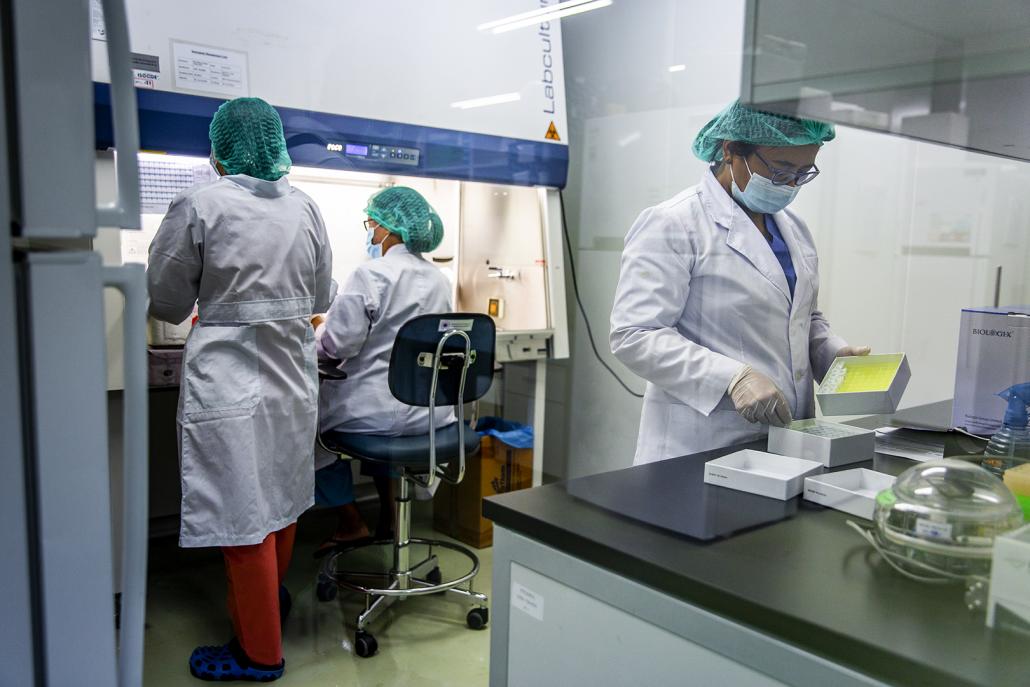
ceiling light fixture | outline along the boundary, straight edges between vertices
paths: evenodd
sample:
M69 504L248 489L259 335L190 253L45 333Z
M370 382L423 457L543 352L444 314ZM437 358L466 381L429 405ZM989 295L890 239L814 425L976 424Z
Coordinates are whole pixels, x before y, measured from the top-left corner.
M567 0L558 4L541 7L540 9L514 15L498 20L481 24L476 28L481 31L490 31L495 34L535 25L563 17L582 13L609 6L613 4L613 0Z
M521 100L521 95L517 92L508 93L460 101L451 103L451 108L467 109L494 105L518 101Z

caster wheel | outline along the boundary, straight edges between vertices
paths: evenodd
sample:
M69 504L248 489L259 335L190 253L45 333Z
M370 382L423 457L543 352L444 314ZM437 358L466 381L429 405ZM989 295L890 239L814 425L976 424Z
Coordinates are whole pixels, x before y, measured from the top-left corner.
M489 619L489 612L487 608L473 608L467 613L466 621L469 628L475 630L480 630L486 627Z
M355 636L355 641L354 645L356 654L362 658L368 658L376 654L378 650L378 645L376 639L369 633L362 631L358 631Z
M328 602L333 601L337 596L338 592L338 588L334 581L324 580L326 581L319 581L316 586L316 596L319 601L324 602Z

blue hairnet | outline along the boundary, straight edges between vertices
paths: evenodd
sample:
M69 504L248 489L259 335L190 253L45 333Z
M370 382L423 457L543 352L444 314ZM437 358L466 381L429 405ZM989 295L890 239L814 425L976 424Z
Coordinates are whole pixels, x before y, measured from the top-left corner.
M417 253L429 252L437 248L442 241L444 231L442 220L421 194L409 187L395 186L376 193L369 200L364 213L392 233L399 235L410 250Z
M212 119L209 130L213 158L221 164L227 174L242 174L270 181L277 180L289 171L292 162L287 152L281 120L276 110L262 99L246 97L232 100L221 105Z
M734 141L763 146L796 146L825 143L835 137L834 125L828 123L763 112L749 108L738 101L731 104L702 128L695 139L692 148L695 155L703 161L718 162L722 160L722 141Z

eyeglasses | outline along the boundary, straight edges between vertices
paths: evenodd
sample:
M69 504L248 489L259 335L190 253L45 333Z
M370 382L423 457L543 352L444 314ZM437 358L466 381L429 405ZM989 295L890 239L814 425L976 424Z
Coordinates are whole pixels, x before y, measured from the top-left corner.
M378 223L371 219L367 219L363 221L363 225L366 231L372 230L380 226Z
M777 167L773 165L763 156L756 150L753 154L766 165L770 173L770 180L773 185L780 186L789 184L793 181L796 186L801 186L810 182L821 172L815 164L797 170Z

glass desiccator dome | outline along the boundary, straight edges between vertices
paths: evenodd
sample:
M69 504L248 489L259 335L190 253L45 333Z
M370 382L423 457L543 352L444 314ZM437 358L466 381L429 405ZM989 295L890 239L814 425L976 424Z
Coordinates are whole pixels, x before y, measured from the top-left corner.
M913 573L951 578L978 575L989 576L994 537L1023 525L1023 516L1017 501L1001 481L979 466L962 460L945 459L918 464L900 475L892 488L883 491L878 495L874 516L876 538L881 547L891 554L894 561Z

